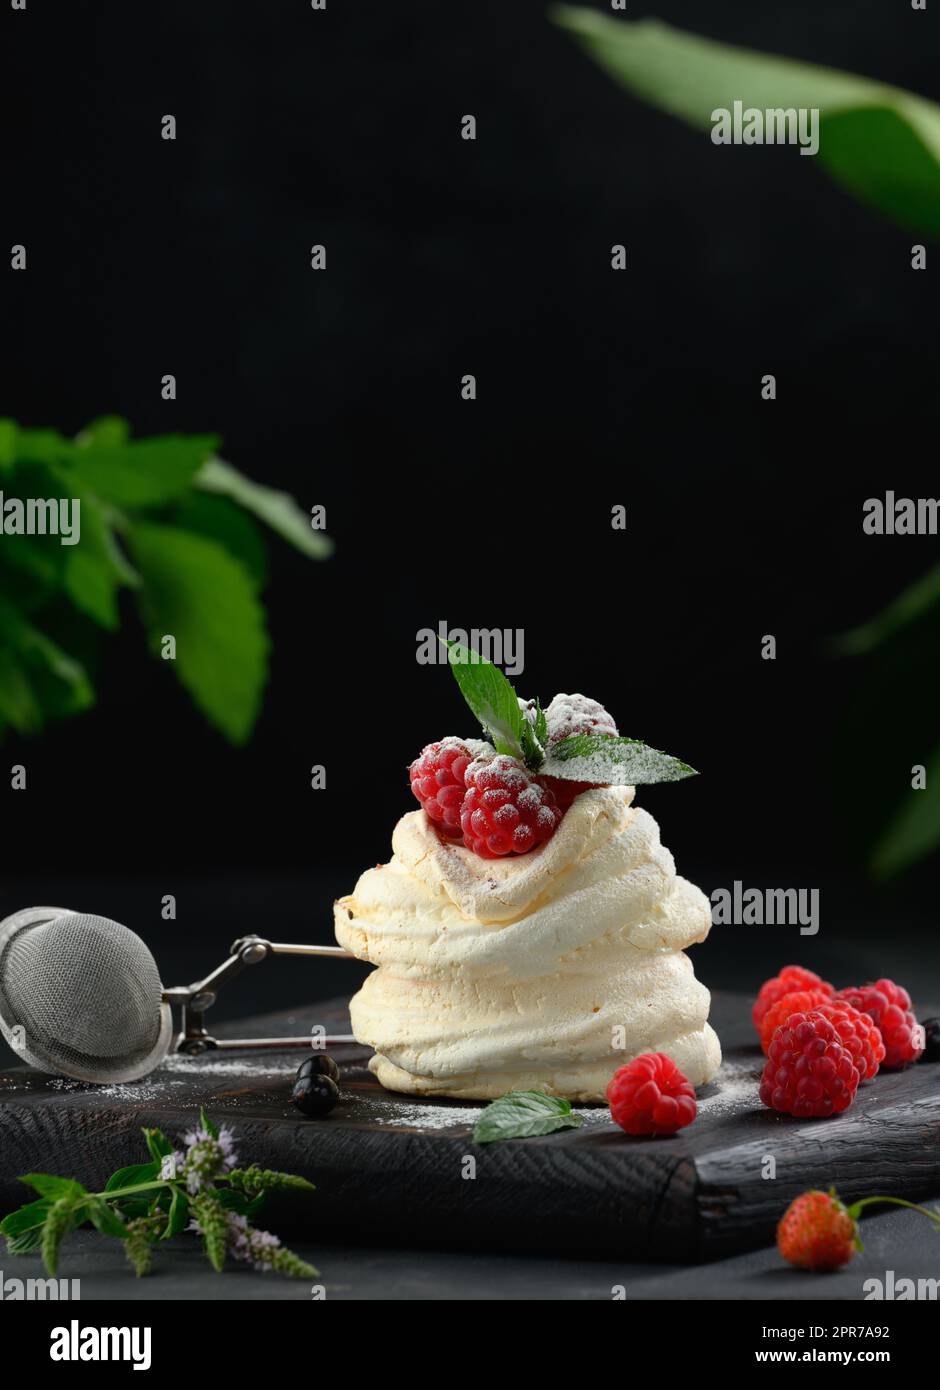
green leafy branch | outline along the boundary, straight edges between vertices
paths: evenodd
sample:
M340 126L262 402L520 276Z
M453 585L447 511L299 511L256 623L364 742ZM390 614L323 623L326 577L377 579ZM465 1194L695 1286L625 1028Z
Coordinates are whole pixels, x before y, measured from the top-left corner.
M56 1277L61 1245L70 1232L90 1224L102 1234L122 1241L126 1256L138 1277L150 1273L155 1246L193 1228L201 1235L205 1252L215 1270L221 1272L229 1254L262 1269L302 1278L316 1277L317 1270L280 1244L279 1239L249 1223L270 1191L314 1191L313 1185L298 1176L253 1167L235 1168L230 1134L213 1123L202 1110L199 1127L184 1139L185 1151L178 1151L159 1129L143 1129L150 1161L117 1169L100 1193L92 1193L76 1180L35 1172L19 1179L39 1194L38 1198L6 1216L0 1224L8 1253L15 1256L39 1250L49 1277Z
M940 107L924 98L887 84L834 69L712 41L653 20L621 21L587 8L558 4L550 11L553 21L573 35L597 64L635 96L699 129L709 130L714 110L731 109L735 100L758 110L816 108L819 112L819 162L844 189L904 225L940 238Z
M287 493L254 483L215 455L220 441L214 435L170 435L132 441L127 423L115 416L95 420L72 441L52 429L25 429L10 420L0 420L0 482L5 510L14 499L73 499L79 503L79 540L65 546L58 534L13 534L5 523L0 548L0 736L7 726L24 735L39 731L47 721L77 714L95 704L93 674L99 634L120 628L120 592L131 591L152 652L163 655L167 635L175 641L174 671L203 715L233 743L245 743L255 725L268 675L270 643L261 595L267 580L267 546L257 520L312 559L326 559L333 545Z

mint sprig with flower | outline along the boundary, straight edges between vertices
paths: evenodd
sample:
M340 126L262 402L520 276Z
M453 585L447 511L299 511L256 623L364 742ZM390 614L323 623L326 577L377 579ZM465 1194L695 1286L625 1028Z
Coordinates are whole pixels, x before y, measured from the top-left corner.
M150 1273L155 1246L186 1231L200 1234L209 1263L220 1272L229 1256L264 1272L271 1271L298 1278L315 1277L319 1271L282 1245L276 1236L250 1223L270 1191L314 1191L314 1186L302 1177L256 1167L239 1168L231 1130L217 1126L201 1109L199 1125L185 1135L177 1149L159 1129L142 1129L151 1161L121 1168L111 1175L102 1192L92 1193L76 1180L33 1172L19 1179L39 1194L38 1199L7 1215L0 1223L8 1254L17 1255L39 1250L49 1277L56 1277L61 1243L70 1232L89 1223L104 1235L120 1239L137 1277Z
M633 738L621 737L619 733L578 731L566 736L553 736L552 717L554 702L544 711L538 701L522 701L509 680L500 669L477 652L458 643L447 641L449 664L465 700L497 752L520 761L533 774L594 785L631 786L680 780L698 774L689 764ZM598 705L581 697L556 697L556 700L582 700L585 707Z

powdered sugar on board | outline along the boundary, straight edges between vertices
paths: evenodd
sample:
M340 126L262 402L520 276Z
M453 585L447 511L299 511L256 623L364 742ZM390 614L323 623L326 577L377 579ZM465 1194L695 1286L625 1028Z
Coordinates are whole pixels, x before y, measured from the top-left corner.
M334 1117L357 1123L423 1130L438 1130L475 1125L487 1103L481 1101L474 1105L444 1104L411 1102L398 1098L357 1094L349 1103L333 1112ZM573 1108L573 1113L583 1118L581 1129L611 1123L608 1109L604 1106Z
M716 1080L697 1095L697 1114L699 1118L710 1118L762 1108L759 1096L759 1086L760 1066L757 1062L724 1060Z

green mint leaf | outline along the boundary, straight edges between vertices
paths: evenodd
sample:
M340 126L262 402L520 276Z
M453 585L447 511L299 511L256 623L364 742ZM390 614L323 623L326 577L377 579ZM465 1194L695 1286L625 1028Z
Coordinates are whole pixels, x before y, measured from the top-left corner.
M545 712L536 698L536 709L535 732L536 737L543 751L547 745L548 739L547 721Z
M84 427L74 441L76 446L81 449L93 447L114 447L126 444L130 437L130 427L125 419L111 414L97 418Z
M226 1188L216 1188L215 1193L217 1201L226 1209L240 1215L251 1216L264 1204L267 1194L263 1191L250 1199L242 1190Z
M934 750L925 763L926 783L921 790L908 789L905 793L874 847L871 860L872 874L879 879L888 879L934 851L940 842L940 745Z
M520 740L525 764L532 771L539 770L544 760L544 747L538 736L536 725L528 718L525 707L520 702L520 709L523 715L523 727ZM536 703L536 723L540 712Z
M161 1163L163 1157L172 1153L174 1149L172 1144L159 1128L143 1128L142 1130L151 1158L154 1162Z
M173 518L174 524L186 531L195 532L219 543L242 564L258 593L266 586L268 575L268 552L265 540L251 516L226 497L194 490L180 501Z
M64 1198L77 1199L87 1195L87 1189L77 1181L41 1173L32 1173L20 1176L19 1181L33 1188L44 1198L54 1201Z
M721 43L650 19L627 23L583 6L554 5L549 17L572 33L599 66L639 98L699 129L714 130L713 111L731 109L733 100L760 110L814 108L819 112L819 149L817 161L839 185L900 223L940 237L940 106L911 92L847 72Z
M303 553L314 559L325 559L333 552L333 542L325 533L312 527L311 520L288 493L257 484L220 459L213 457L205 462L194 479L195 486L209 492L226 496L267 524L273 530Z
M23 1206L10 1213L0 1221L0 1232L8 1242L41 1227L44 1223L51 1204L50 1198L42 1198Z
M20 734L37 733L43 726L43 711L28 674L17 654L6 648L0 648L0 717Z
M8 1254L16 1256L33 1252L41 1246L43 1238L43 1222L23 1232L20 1236L6 1238L6 1250Z
M219 1128L209 1116L204 1107L200 1107L200 1123L202 1128L214 1139L218 1139L219 1135Z
M135 523L127 533L130 550L144 583L137 597L152 649L160 655L165 634L172 634L176 643L176 659L168 663L204 715L232 742L240 745L248 740L259 713L268 671L269 640L266 631L264 610L257 597L254 584L242 565L217 543L178 528L150 523Z
M18 428L15 439L16 458L20 462L51 464L70 460L75 451L72 443L57 431L52 429L30 429Z
M6 474L12 469L17 457L17 445L18 427L16 422L9 418L0 418L0 471Z
M474 651L454 642L446 641L451 668L462 694L477 720L484 726L497 752L524 761L524 751L527 741L531 747L532 729L522 711L514 688L500 669Z
M166 1227L162 1234L161 1239L170 1239L184 1230L188 1224L189 1216L189 1201L185 1192L179 1186L173 1186L172 1194Z
M0 597L0 647L7 650L7 675L19 682L7 687L0 681L9 708L0 711L16 727L14 716L19 701L19 716L33 720L32 727L40 727L46 714L60 717L87 709L95 703L95 694L82 666L28 620L6 599Z
M482 1144L510 1139L545 1135L560 1129L578 1127L583 1123L583 1117L573 1113L569 1100L558 1097L552 1097L536 1091L511 1092L488 1105L481 1114L473 1130L473 1141Z
M147 1163L131 1165L121 1168L111 1175L106 1184L104 1189L106 1193L159 1179L161 1165L160 1161L152 1161Z
M88 1217L99 1232L107 1236L123 1239L128 1237L128 1230L124 1223L109 1204L102 1197L96 1197L86 1204Z
M139 586L139 577L124 557L112 532L109 517L96 496L76 490L81 506L81 534L78 544L68 548L63 571L63 589L75 606L106 630L115 631L119 626L117 592L122 585Z
M162 505L185 493L192 485L197 472L220 442L214 435L169 435L120 444L93 443L73 449L69 461L69 469L77 486L120 508L138 509Z
M648 746L640 741L611 735L578 734L553 745L541 770L543 774L576 781L592 782L604 785L634 786L680 780L697 774L695 770L679 760Z

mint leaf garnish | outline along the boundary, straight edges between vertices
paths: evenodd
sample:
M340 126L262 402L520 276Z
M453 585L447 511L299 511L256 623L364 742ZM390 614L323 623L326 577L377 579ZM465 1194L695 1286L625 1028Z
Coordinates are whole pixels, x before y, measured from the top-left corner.
M680 780L697 774L695 770L683 762L637 740L611 735L578 734L554 744L541 770L545 774L569 780L591 782L606 785L623 785L632 786Z
M509 1093L488 1105L481 1114L473 1130L472 1141L482 1144L510 1139L545 1135L560 1129L579 1127L583 1122L583 1117L572 1112L571 1104L567 1099L549 1096L536 1090Z
M536 716L534 728L536 736L543 750L547 746L548 738L547 721L545 712L536 698Z
M515 690L502 671L478 653L458 643L446 641L450 665L461 692L474 715L486 730L497 752L528 763L526 753L541 760L542 754L531 726L523 713Z

